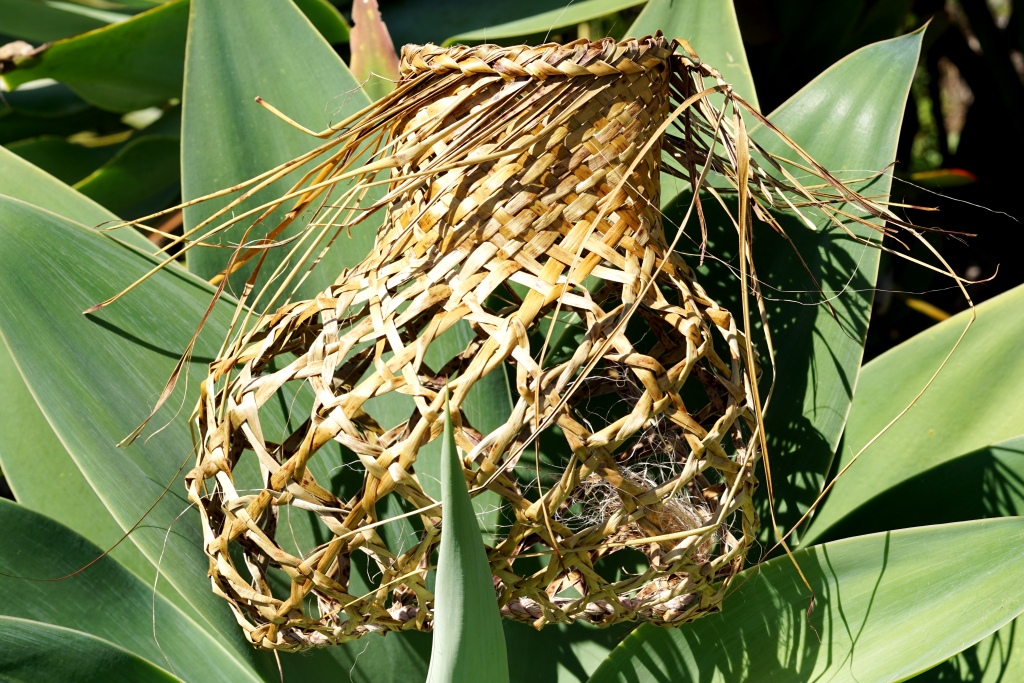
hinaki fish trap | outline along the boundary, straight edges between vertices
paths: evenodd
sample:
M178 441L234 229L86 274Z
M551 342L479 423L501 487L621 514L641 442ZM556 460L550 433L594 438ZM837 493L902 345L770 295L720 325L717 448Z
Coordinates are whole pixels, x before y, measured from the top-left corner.
M752 216L772 223L770 207L824 211L846 201L877 217L887 211L849 190L790 143L799 164L788 166L749 140L742 115L759 117L687 46L658 37L511 47L404 47L401 82L393 93L329 131L330 139L310 154L251 183L245 195L315 159L312 170L266 210L294 201L281 225L238 248L227 273L258 257L306 208L316 210L309 227L335 236L384 211L372 253L313 300L286 302L242 328L212 365L197 410L199 462L186 478L190 500L200 509L213 587L230 605L250 641L259 647L298 650L396 630L432 628L431 572L440 538L440 505L424 455L442 432L445 387L470 495L491 502L498 521L485 536L497 603L505 617L537 626L580 619L602 625L630 619L677 625L717 609L758 528L753 501L761 440L757 359L743 329L750 324L714 302L667 239L659 207L662 170L699 189L713 174L719 189L737 196L737 240L746 245ZM471 420L474 385L498 377L512 398L496 429ZM346 474L358 482L348 493L312 474L317 457L328 450L344 453ZM287 550L291 510L318 525L316 547ZM310 407L284 431L268 428L266 414L283 400ZM375 401L393 392L407 397L408 411L396 417L374 409ZM236 474L258 462L258 489L237 485ZM440 339L460 340L457 354L431 362ZM795 167L818 184L799 184L788 169ZM694 223L703 226L698 193L693 193ZM387 529L400 522L408 532L400 542ZM743 252L743 286L754 287Z

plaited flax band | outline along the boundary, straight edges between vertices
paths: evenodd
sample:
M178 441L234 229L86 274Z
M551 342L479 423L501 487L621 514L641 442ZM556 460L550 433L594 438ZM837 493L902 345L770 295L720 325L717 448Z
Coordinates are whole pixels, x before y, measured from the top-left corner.
M201 513L214 590L228 600L249 640L259 647L294 650L348 640L370 632L431 628L433 600L427 581L440 535L440 510L425 453L442 431L443 387L449 386L455 435L472 495L502 507L488 550L501 614L537 626L583 619L599 625L635 619L675 625L716 609L755 532L753 468L758 456L744 341L732 315L706 296L687 265L667 247L659 211L661 141L656 134L669 113L675 46L660 38L515 48L405 46L401 65L404 80L419 80L402 97L417 103L394 122L391 198L372 253L314 300L286 304L211 366L197 413L202 453L186 484ZM474 386L506 385L513 398L510 415L475 406ZM320 545L288 551L288 526L309 521L319 524ZM271 426L264 414L284 399L305 408L289 427ZM407 413L386 419L375 399L394 392L408 396ZM339 443L347 472L359 481L344 494L336 481ZM245 490L237 480L256 461L260 468L257 491ZM469 143L471 163L444 166L447 155ZM288 588L274 587L273 571L287 579ZM544 344L557 308L559 324ZM380 522L404 510L405 519Z
M627 40L617 44L612 38L594 42L579 40L567 45L549 44L537 47L519 46L508 48L493 45L440 47L433 45L407 45L403 47L400 67L402 77L406 79L425 72L442 75L457 71L467 76L486 74L500 75L510 78L531 78L542 81L550 77L573 77L632 76L645 73L650 70L663 73L670 50L664 40Z

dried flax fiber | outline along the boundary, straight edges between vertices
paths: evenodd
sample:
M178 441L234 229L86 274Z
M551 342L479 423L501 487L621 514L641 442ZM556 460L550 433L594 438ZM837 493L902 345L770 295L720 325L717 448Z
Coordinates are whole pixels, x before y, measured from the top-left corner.
M735 108L732 93L714 70L660 36L532 47L405 47L397 92L348 122L336 137L338 149L298 199L304 207L342 175L364 190L380 171L390 170L386 196L371 207L387 211L371 254L314 300L286 303L238 336L211 367L197 410L200 460L186 479L190 498L200 509L214 590L228 601L250 641L259 647L296 650L354 639L370 632L431 628L432 604L427 578L440 536L440 509L416 473L417 453L442 433L443 387L449 386L454 429L470 492L498 494L507 520L488 552L502 615L537 626L580 619L601 625L630 619L677 625L716 610L756 531L753 501L759 434L752 384L757 373L735 317L708 297L687 265L667 244L658 209L663 149L679 159L674 171L698 187L705 166L731 181L759 217L774 195L822 208L850 194L825 174L827 192L812 193L758 167L736 119L711 103L705 79ZM485 435L473 428L463 411L470 389L485 375L507 372L515 405L505 425ZM357 494L342 500L307 469L319 449L334 441L350 451L364 481ZM266 439L260 410L300 384L312 390L314 405L303 423L278 443ZM280 516L287 506L311 512L323 526L327 541L296 556L282 549ZM388 495L403 498L422 530L406 548L388 547L377 507ZM571 456L544 486L531 476L537 431L556 427ZM576 320L582 340L572 354L547 353L541 324L557 311ZM463 351L441 368L423 360L432 343L463 320L473 335ZM366 403L391 391L411 396L416 406L401 424L378 424ZM646 563L641 572L603 576L601 560L628 547ZM258 458L263 490L236 490L233 471L241 459ZM618 392L627 408L603 416L584 415L586 401ZM349 587L358 556L368 561L376 588L366 595ZM319 226L347 227L342 212L327 200L318 211ZM285 594L271 590L271 570L283 570L291 586ZM354 174L354 160L368 148L377 155ZM548 564L524 561L540 553ZM885 211L863 199L867 212Z

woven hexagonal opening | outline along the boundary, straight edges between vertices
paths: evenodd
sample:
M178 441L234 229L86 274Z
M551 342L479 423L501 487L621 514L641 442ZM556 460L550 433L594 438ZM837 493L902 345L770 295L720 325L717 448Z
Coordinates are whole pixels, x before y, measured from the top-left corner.
M430 572L439 540L440 508L430 452L442 429L443 389L449 387L453 422L467 484L489 526L485 535L501 614L536 626L582 619L601 625L628 619L677 624L717 608L729 578L737 572L756 525L751 499L757 450L745 342L732 316L705 294L688 266L667 246L658 209L663 127L671 104L693 93L672 68L674 46L659 38L527 48L410 48L403 50L402 114L389 123L391 170L386 219L370 255L314 300L286 304L221 356L203 387L198 419L202 447L198 466L187 476L191 499L200 506L215 590L228 600L251 641L266 648L295 649L352 639L368 632L431 628ZM489 382L509 387L511 411L475 401L474 388ZM297 548L288 539L292 512L317 525L314 547ZM404 413L380 407L381 396L404 395ZM269 416L285 403L289 424Z

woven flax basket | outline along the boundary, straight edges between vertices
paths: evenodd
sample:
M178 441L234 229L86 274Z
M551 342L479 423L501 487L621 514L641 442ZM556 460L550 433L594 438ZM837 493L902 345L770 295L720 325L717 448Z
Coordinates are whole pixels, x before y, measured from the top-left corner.
M633 619L675 625L716 610L756 531L753 470L759 454L746 341L734 318L703 291L692 271L667 245L658 208L664 125L671 108L698 88L678 75L688 69L699 78L717 76L659 36L616 43L610 40L535 47L406 47L403 52L400 114L387 119L391 191L373 252L314 300L287 303L219 357L204 383L197 417L201 444L198 466L186 477L190 498L200 509L214 590L228 601L250 641L260 647L295 650L349 640L371 632L432 628L431 572L440 536L440 508L424 455L442 432L445 386L467 485L476 500L500 509L486 539L501 614L536 626L582 619L598 625ZM474 385L497 379L509 387L512 409L495 430L472 424ZM314 477L316 459L327 450L344 453L346 474L359 480L344 496L331 480ZM264 414L282 398L313 404L277 438ZM292 512L318 525L316 547L288 550ZM408 412L389 422L375 412L374 400L393 391L407 397ZM238 485L238 472L259 462L257 490ZM459 352L436 361L440 338L457 341ZM400 522L408 532L399 540L389 529ZM455 149L463 162L445 164Z

